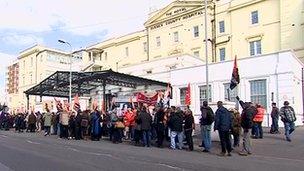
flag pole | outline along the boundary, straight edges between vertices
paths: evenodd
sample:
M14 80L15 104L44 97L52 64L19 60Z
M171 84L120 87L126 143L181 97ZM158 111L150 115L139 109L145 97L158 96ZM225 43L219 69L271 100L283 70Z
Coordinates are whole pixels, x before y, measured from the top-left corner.
M206 69L205 67L206 71L206 98L209 103L209 84L208 69L208 28L207 23L208 25L207 18L207 0L204 0L205 12L204 10L205 14L204 16L205 18L205 60L206 64L205 65Z

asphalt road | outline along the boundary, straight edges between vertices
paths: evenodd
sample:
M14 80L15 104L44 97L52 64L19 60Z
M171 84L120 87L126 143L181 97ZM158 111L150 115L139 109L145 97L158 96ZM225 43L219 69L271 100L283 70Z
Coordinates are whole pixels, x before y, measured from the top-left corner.
M171 150L166 148L160 149L154 147L148 148L131 146L127 143L121 144L113 144L106 140L98 142L86 141L64 140L59 139L55 136L45 137L41 134L19 133L0 131L0 171L12 170L21 171L70 171L82 170L86 171L97 170L125 171L134 170L146 171L151 170L163 171L164 170L221 170L238 170L255 171L259 170L276 171L284 170L295 171L304 171L304 128L298 128L291 143L284 141L283 135L274 135L266 134L264 140L254 140L254 154L250 156L244 157L238 155L234 152L232 157L218 157L219 149L218 145L215 143L211 154L202 153L196 146L196 151L192 152L181 150Z

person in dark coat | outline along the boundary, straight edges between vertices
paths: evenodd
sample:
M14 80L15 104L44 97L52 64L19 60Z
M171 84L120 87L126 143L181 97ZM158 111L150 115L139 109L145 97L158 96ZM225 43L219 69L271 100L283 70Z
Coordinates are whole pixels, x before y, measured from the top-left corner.
M28 130L31 132L35 132L36 126L36 117L34 113L32 111L28 118Z
M168 123L168 125L171 131L170 137L171 139L171 149L176 149L175 139L177 135L178 138L178 148L181 149L182 149L183 143L183 133L182 135L183 127L183 118L182 111L178 108L176 111L174 106L172 106L172 111L171 111Z
M165 113L163 109L164 108L159 108L155 115L155 123L157 135L157 147L162 147L163 145L164 138L165 134L165 125L164 121Z
M81 110L78 110L75 118L75 139L78 140L83 139L82 132L81 122L82 120Z
M15 119L15 132L20 132L18 133L23 132L22 125L23 127L23 122L24 118L23 118L21 113L18 113L18 114Z
M243 110L241 116L241 126L243 129L243 148L241 152L239 154L243 156L251 155L252 154L252 150L251 139L249 133L253 126L253 118L257 112L257 110L254 105L250 102L244 102L241 100L240 100L238 96L236 97L240 104Z
M185 112L184 123L184 133L186 137L187 144L188 144L190 152L191 151L193 151L193 142L192 133L195 128L194 119L192 112L188 107Z
M100 117L100 112L98 110L94 110L91 116L91 123L92 127L91 132L91 140L94 141L99 141L101 137L102 129L100 124L102 120L101 115Z
M146 147L150 147L151 133L152 117L148 112L146 107L143 107L138 118L139 119L141 124L141 128L143 139L143 145Z
M271 113L272 123L270 133L273 134L277 134L281 133L279 132L279 128L278 124L280 111L279 110L277 106L276 107L276 103L272 103L272 109Z
M232 129L232 116L230 112L224 107L222 102L218 100L217 104L218 108L215 114L215 119L214 130L218 130L222 151L219 155L221 156L225 156L227 151L229 157L230 156L231 156L232 147L231 146L230 136L230 132Z
M214 121L214 113L212 109L208 106L208 102L207 101L203 101L203 107L202 105L200 109L201 113L200 124L201 130L202 142L201 147L202 147L205 149L202 151L208 153L210 150L212 145L211 136L211 126Z

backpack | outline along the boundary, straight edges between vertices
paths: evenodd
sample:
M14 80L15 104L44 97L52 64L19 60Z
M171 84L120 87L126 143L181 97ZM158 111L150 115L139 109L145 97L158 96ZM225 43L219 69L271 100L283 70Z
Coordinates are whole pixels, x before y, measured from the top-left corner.
M207 111L207 117L206 115L207 124L210 125L214 122L215 118L215 116L213 112L211 111Z
M81 122L81 127L87 127L88 125L88 120L86 119L82 119Z

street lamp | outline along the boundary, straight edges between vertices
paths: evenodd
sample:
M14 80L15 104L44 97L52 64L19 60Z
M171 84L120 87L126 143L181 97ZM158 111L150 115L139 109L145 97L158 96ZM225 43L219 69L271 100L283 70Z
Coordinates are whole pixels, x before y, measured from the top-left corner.
M69 82L69 98L70 108L71 106L71 102L72 86L72 58L73 56L72 51L72 47L70 43L66 41L62 40L59 39L58 42L63 44L67 44L70 48L70 67Z
M204 17L205 15L205 60L206 64L205 65L206 69L205 67L206 71L206 98L209 103L209 81L208 66L208 40L207 42L208 38L208 34L207 31L208 27L207 26L207 6L208 8L207 0L204 0L205 13Z

